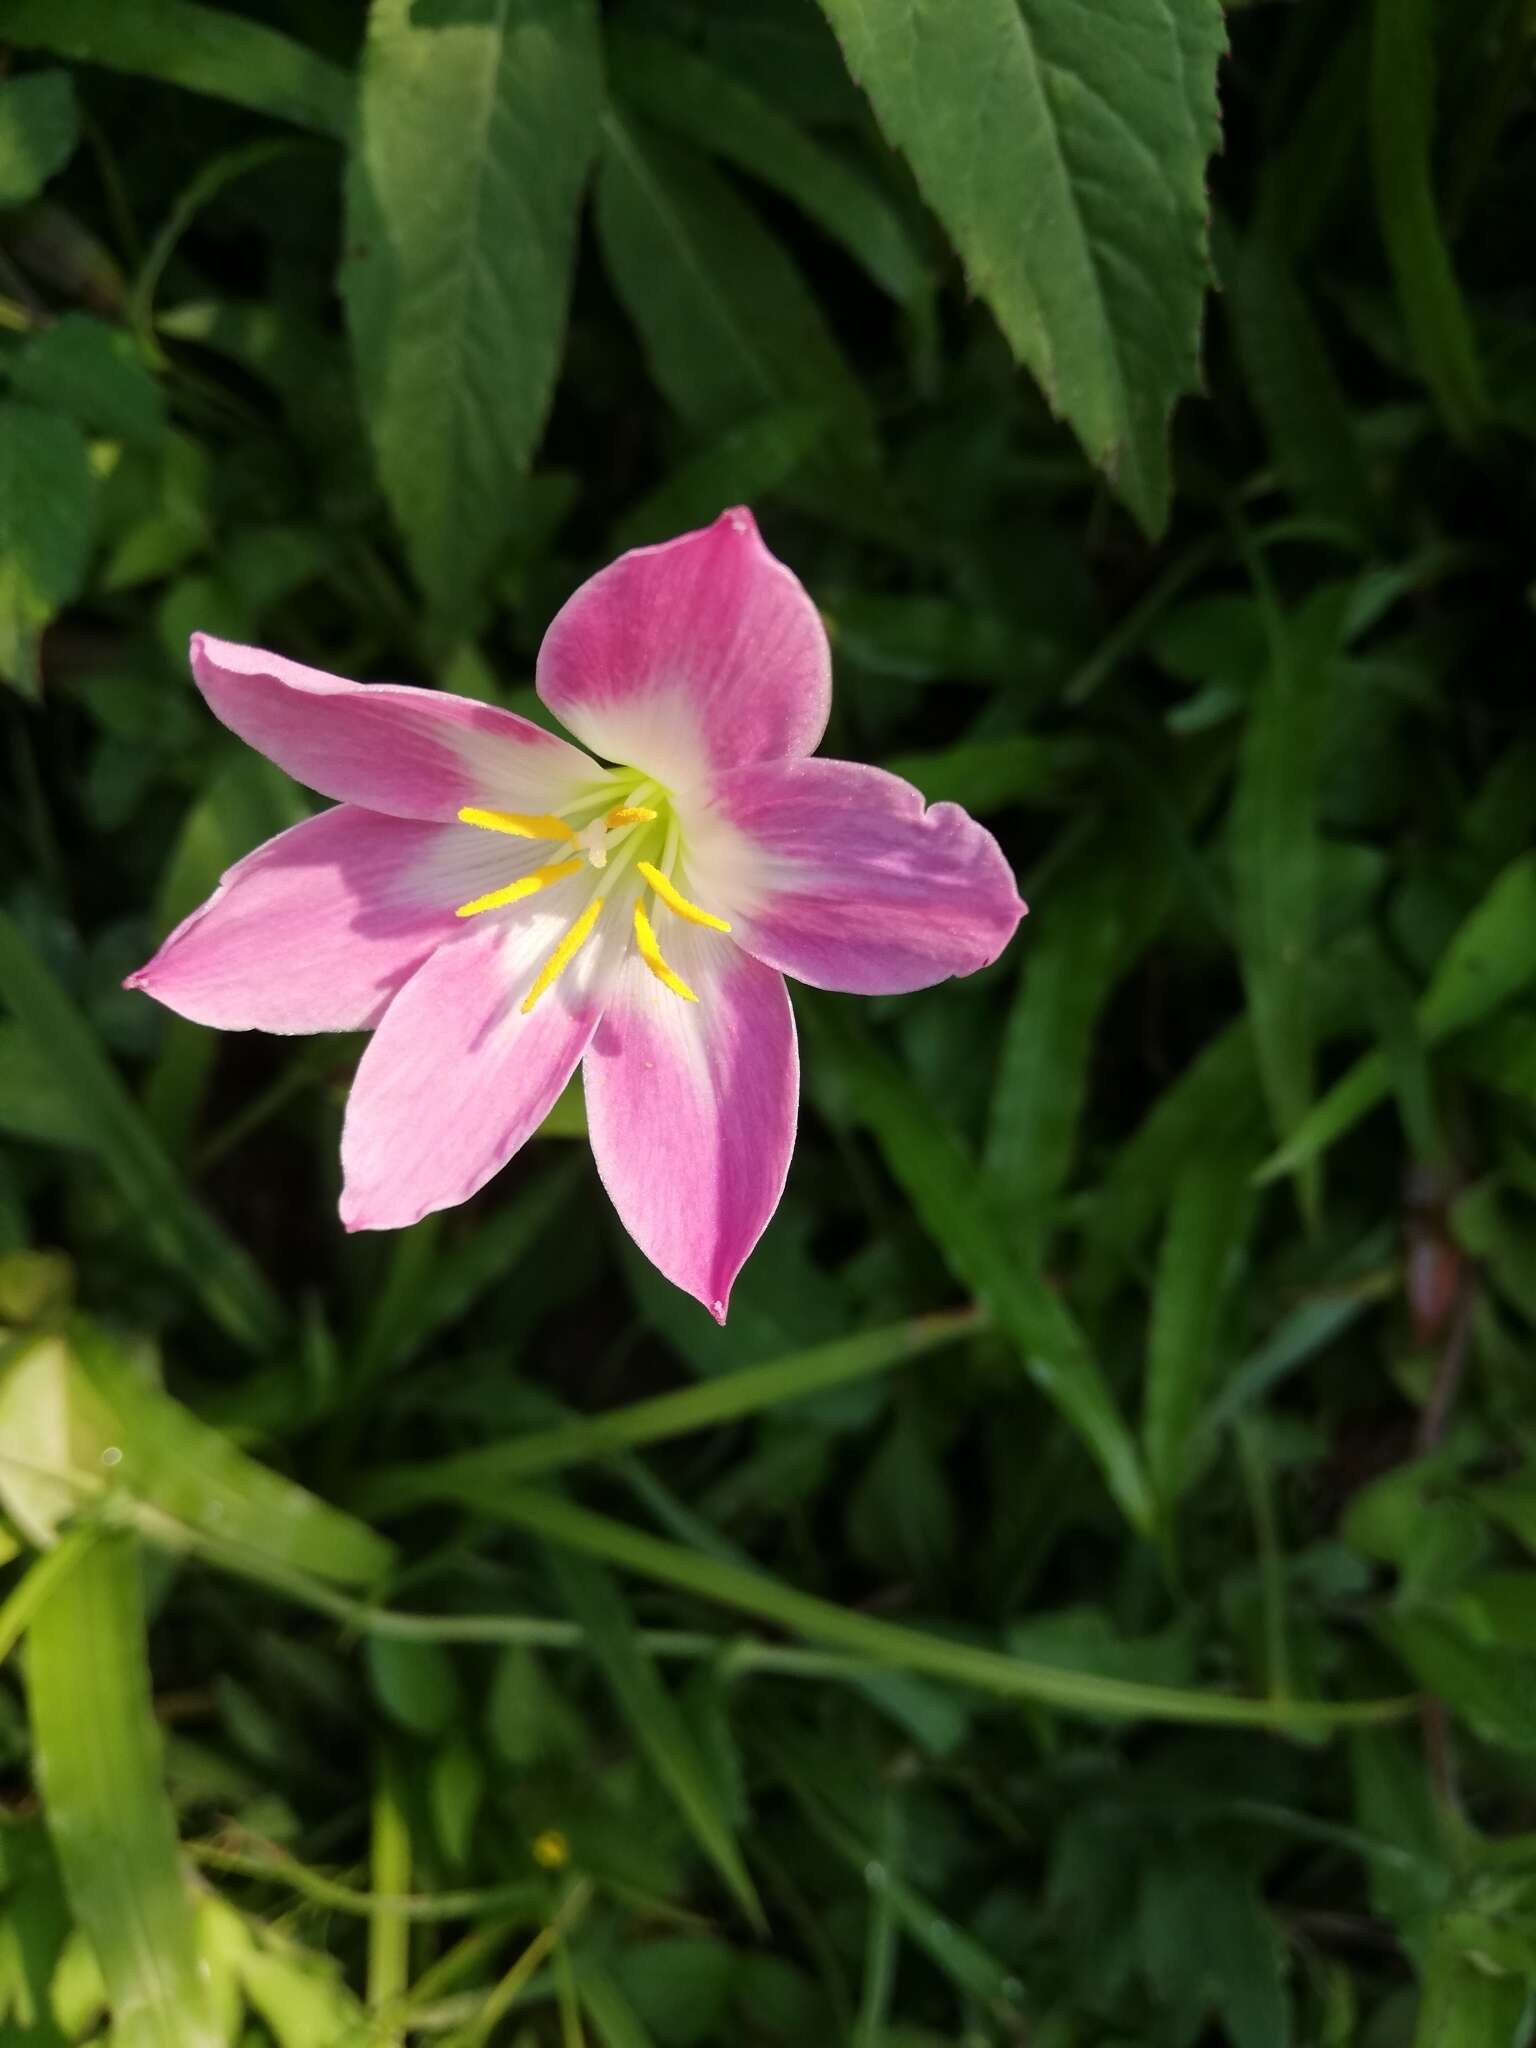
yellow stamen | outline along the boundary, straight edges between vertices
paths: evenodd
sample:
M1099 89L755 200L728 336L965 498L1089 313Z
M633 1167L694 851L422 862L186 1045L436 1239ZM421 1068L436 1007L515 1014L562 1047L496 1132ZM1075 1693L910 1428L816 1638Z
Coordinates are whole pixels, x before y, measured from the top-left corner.
M638 870L662 901L677 914L692 923L721 932L728 932L732 929L729 923L703 910L681 894L668 877L652 863L641 861L637 863Z
M552 1828L543 1831L533 1841L531 1847L533 1858L544 1869L553 1871L561 1868L570 1860L570 1849L568 1839L562 1831Z
M529 1014L541 998L559 978L591 934L603 907L603 899L598 897L593 899L567 931L535 981L521 1006L522 1014Z
M459 820L467 824L525 839L552 839L575 843L577 835L563 819L549 814L524 814L465 806L457 813Z
M550 865L542 866L519 880L475 899L458 907L455 914L462 919L521 900L580 870L584 864L579 858Z
M611 829L624 825L653 821L659 816L655 810L644 806L622 805L610 810L604 821L606 826Z
M675 994L689 1002L698 1002L698 997L664 960L655 934L640 903L636 902L634 909L634 925L638 947L642 958L653 975Z

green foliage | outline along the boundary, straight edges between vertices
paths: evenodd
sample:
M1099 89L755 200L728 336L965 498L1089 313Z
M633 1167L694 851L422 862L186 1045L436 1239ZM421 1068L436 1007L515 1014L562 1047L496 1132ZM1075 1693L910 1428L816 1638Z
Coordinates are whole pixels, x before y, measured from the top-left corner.
M1531 2048L1536 2020L1536 728L1531 724L1536 160L1530 9L1514 0L1020 0L0 0L0 1775L0 2043L5 2048L822 2048ZM186 677L187 634L221 632L345 674L436 684L538 717L532 663L554 609L601 562L747 500L824 611L837 665L830 752L879 762L994 827L1034 908L1007 959L968 981L873 1005L798 992L806 1101L786 1198L718 1328L631 1254L601 1197L576 1087L513 1167L459 1212L348 1239L335 1218L339 1115L362 1041L219 1036L163 1014L121 981L240 857L314 804L209 718Z

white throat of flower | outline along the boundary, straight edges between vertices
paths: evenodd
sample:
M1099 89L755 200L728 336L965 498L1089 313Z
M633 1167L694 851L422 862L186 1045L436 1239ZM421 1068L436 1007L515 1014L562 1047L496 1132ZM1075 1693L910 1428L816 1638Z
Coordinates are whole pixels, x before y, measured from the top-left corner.
M509 906L587 868L603 875L581 912L574 918L533 983L521 1006L526 1015L548 992L595 931L605 905L626 882L634 894L632 918L636 950L653 976L683 1001L698 1002L698 996L666 962L646 908L645 890L684 921L721 933L730 932L730 924L692 902L674 882L682 851L682 832L668 791L632 770L619 770L561 813L529 814L465 806L457 815L467 825L531 841L546 841L571 849L566 857L536 868L512 882L457 907L456 915L464 919Z

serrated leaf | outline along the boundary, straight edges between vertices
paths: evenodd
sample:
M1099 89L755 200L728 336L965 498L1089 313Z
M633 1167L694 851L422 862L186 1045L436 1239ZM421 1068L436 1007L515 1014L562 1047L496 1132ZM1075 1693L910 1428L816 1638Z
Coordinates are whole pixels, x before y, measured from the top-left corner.
M591 0L376 0L370 14L356 136L347 183L347 255L341 282L359 385L379 472L419 581L438 613L450 614L470 600L512 529L519 485L545 421L563 341L580 198L597 140L601 74L595 11Z
M0 80L0 208L18 208L30 201L70 158L78 138L78 120L72 81L63 71L41 71ZM11 39L10 21L6 22L7 39Z
M44 48L77 61L108 66L208 94L330 135L345 135L351 119L353 94L350 75L298 42L259 22L192 0L137 0L129 7L108 0L7 0L3 24L6 41L17 46Z
M1224 33L1216 0L1120 0L1112 8L1074 0L980 0L949 6L870 5L864 0L821 0L856 81L867 91L884 132L903 154L1015 351L1147 528L1161 529L1170 495L1165 431L1172 404L1197 377L1200 310L1207 281L1204 166L1219 137L1215 84Z
M37 641L42 629L82 587L92 541L96 491L86 442L73 422L25 403L0 401L0 676L31 696L39 689Z

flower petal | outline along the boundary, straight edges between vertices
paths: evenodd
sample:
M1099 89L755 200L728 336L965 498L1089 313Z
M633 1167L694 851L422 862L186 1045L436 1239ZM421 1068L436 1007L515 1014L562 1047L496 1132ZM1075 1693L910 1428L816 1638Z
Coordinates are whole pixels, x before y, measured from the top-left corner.
M530 1014L520 1008L541 969L591 894L587 878L574 877L503 913L489 913L439 948L393 1000L360 1063L343 1123L341 1219L349 1230L405 1227L428 1213L466 1201L506 1163L541 1123L575 1068L596 1027L612 965L612 941L600 930Z
M372 1029L391 998L438 945L456 933L455 907L543 859L548 849L501 840L465 827L401 820L342 804L279 834L225 872L214 895L173 931L150 961L125 982L195 1022L217 1028L292 1033Z
M627 958L584 1065L589 1131L599 1172L626 1230L663 1275L702 1302L722 1324L733 1282L780 1201L794 1142L798 1096L798 1061L793 1017L783 980L724 940L664 913L657 919L668 963L700 999L689 1004L662 986L635 952Z
M716 859L714 908L724 900L738 942L761 961L815 987L864 994L903 993L984 968L1003 952L1025 911L1009 867L993 835L952 802L925 807L920 791L892 774L861 764L819 759L776 762L743 768L719 779L704 825L729 828L729 858Z
M325 795L399 817L451 820L464 805L544 812L570 801L597 773L592 761L569 743L498 707L443 692L401 685L353 683L264 651L195 633L190 644L193 673L208 703L223 723L299 781Z
M538 655L536 686L544 702L576 736L605 758L638 767L676 789L695 786L708 771L756 760L810 753L825 729L830 703L830 654L821 616L798 580L764 545L749 511L727 511L710 527L624 554L581 586L555 616Z

